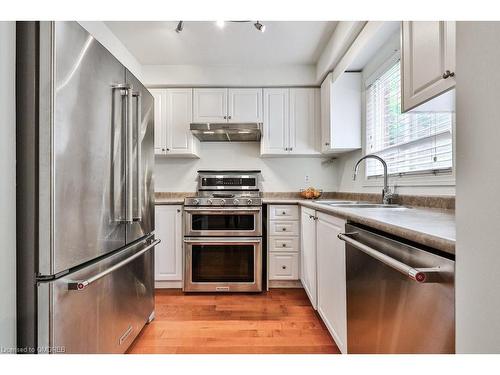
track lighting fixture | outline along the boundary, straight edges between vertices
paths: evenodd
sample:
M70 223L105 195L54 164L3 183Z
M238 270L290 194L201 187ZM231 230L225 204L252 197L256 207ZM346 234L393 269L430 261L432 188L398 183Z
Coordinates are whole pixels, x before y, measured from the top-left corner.
M255 28L259 31L263 33L266 29L266 26L259 21L254 22L252 21L222 21L218 20L220 21L216 21L216 25L220 28L224 28L226 22L241 23L248 23L252 22ZM179 33L183 31L183 21L179 21L175 30L178 34Z
M261 32L265 32L265 27L266 29L265 25L264 25L258 21L254 23L254 27Z
M179 21L178 23L175 31L178 33L180 33L183 29L183 21Z

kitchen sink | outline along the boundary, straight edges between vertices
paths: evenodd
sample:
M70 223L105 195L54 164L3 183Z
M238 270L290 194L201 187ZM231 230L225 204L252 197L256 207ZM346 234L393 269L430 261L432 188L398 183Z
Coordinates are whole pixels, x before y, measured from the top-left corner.
M393 204L381 204L364 202L354 201L350 201L318 200L313 202L315 203L322 204L335 207L344 208L374 208L395 209L397 208L402 209L410 208L405 206Z

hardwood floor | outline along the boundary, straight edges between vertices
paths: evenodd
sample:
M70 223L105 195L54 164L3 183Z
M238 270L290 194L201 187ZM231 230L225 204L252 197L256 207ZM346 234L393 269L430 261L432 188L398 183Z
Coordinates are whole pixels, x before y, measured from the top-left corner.
M283 353L289 354L308 353L339 353L338 349L321 320L310 304L303 289L273 289L269 292L260 294L184 294L179 290L156 290L156 319L145 327L129 349L127 353L182 353L201 354L216 353L229 354L233 353L248 354Z

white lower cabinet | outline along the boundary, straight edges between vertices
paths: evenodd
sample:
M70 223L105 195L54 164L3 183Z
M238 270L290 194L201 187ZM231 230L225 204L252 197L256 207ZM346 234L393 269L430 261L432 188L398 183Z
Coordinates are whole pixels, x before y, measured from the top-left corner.
M155 226L156 238L161 240L160 244L155 247L155 281L159 282L170 281L182 281L182 205L157 205L155 208Z
M300 258L301 262L301 273L300 278L303 286L311 302L312 306L316 309L317 307L317 303L316 256L316 212L310 208L301 207L301 256Z
M269 280L291 281L295 281L299 279L300 243L299 215L299 210L298 205L268 205L268 212L268 276Z
M280 252L278 253L270 253L269 257L269 261L270 275L272 275L272 280L298 280L298 253L288 253Z
M321 213L317 213L316 230L317 270L317 277L318 299L317 310L342 353L347 353L347 322L346 299L346 280L345 247L344 242L337 238L338 234L344 231L346 222L341 219Z

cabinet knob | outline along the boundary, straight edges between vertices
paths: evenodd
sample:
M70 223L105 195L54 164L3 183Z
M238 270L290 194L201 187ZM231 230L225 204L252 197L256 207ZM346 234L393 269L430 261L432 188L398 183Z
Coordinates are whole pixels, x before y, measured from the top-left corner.
M179 209L177 209L177 212L180 213L182 211Z
M168 147L166 150L167 152L171 150L169 149Z
M222 117L225 119L227 119L227 116Z
M286 244L284 243L283 242L282 247L286 247Z
M282 211L282 215L286 215L286 211Z
M451 70L446 70L444 74L443 72L442 78L445 79L449 78L450 77L454 77L455 75L455 73L450 71Z
M286 231L286 227L284 227L283 226L282 231Z
M331 143L327 142L326 141L325 146L330 146L330 144Z
M286 266L282 266L282 268L284 271L287 267Z
M231 119L233 117L229 116L228 115L228 119Z
M162 148L162 151L165 152L167 150L164 148Z
M289 151L292 151L294 149L291 147L290 146Z
M288 148L285 147L284 150L287 151L288 151Z

